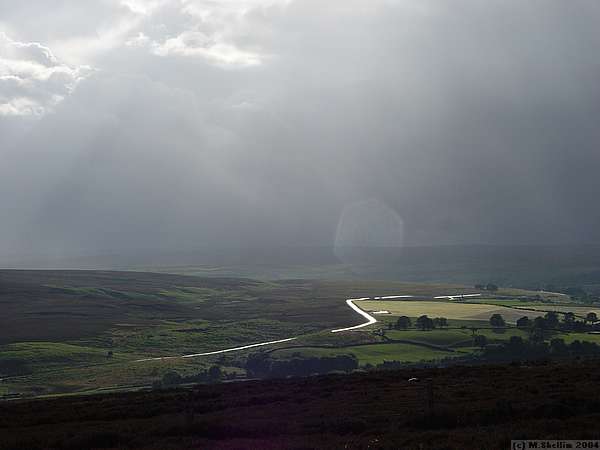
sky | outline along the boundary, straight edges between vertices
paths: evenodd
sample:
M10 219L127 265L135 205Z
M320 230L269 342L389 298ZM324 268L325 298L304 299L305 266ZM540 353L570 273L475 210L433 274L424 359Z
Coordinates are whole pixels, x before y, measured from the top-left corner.
M597 206L600 183L600 3L595 0L457 0L452 2L427 0L81 0L0 1L0 255L62 255L113 251L131 253L144 249L194 249L209 246L336 245L549 244L600 242L600 213Z

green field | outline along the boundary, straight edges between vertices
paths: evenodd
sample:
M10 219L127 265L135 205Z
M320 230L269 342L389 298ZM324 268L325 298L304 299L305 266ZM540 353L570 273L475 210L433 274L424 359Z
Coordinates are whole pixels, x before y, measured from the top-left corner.
M367 364L376 365L388 361L416 362L434 360L458 355L452 352L432 349L416 345L400 343L393 343L389 344L375 344L329 349L310 347L302 347L272 351L271 356L283 359L294 357L316 357L342 355L352 355L356 356L362 366Z
M513 335L527 337L525 332L512 328L499 332L487 329L490 315L499 312L510 324L522 316L543 315L545 310L566 308L579 313L588 313L589 307L565 305L564 298L554 304L532 302L537 293L518 290L513 292L518 298L479 298L477 303L450 301L365 301L357 303L368 311L387 309L393 314L376 316L380 323L355 331L332 334L331 329L359 324L364 320L348 307L344 300L352 298L407 294L429 298L473 292L472 288L456 285L403 283L383 281L359 281L289 280L269 281L132 272L80 271L30 271L0 270L0 382L0 394L39 395L107 391L146 387L169 371L175 370L182 376L194 375L216 364L229 373L243 374L247 354L290 346L287 342L264 348L186 359L177 356L214 351L256 343L293 337L301 355L355 354L362 365L393 361L417 362L432 361L479 351L472 347L472 326L491 343L505 342ZM450 328L430 331L387 329L399 314L414 318L423 315L449 318ZM598 341L598 335L581 335L576 339ZM272 355L284 358L290 350L277 350ZM539 312L524 311L516 307L539 308ZM170 357L166 360L143 361L139 359ZM386 329L384 337L376 330ZM569 334L565 341L575 340Z
M566 343L570 343L576 340L583 341L593 342L599 344L600 344L600 334L582 333L571 333L567 334L561 334L556 337L563 338Z
M346 345L335 348L326 348L314 346L297 346L271 351L270 355L275 358L284 359L295 357L317 357L341 355L353 355L357 357L361 365L369 364L376 365L388 361L397 361L410 363L431 361L462 356L479 352L479 348L473 346L473 332L468 329L445 328L428 331L423 331L415 329L401 330L385 330L386 342L373 343L362 345ZM490 344L506 342L513 336L518 336L524 339L528 338L528 332L514 328L495 330L488 328L477 328L476 334L486 336ZM579 340L585 340L581 336Z
M388 301L370 300L356 302L364 311L387 311L393 316L404 315L410 317L417 317L423 315L431 317L444 317L451 320L480 321L487 321L492 314L500 314L509 323L515 323L520 317L527 316L531 319L543 315L549 311L555 311L560 313L573 312L577 316L583 318L590 312L594 312L600 316L600 308L593 306L583 306L573 305L526 302L524 303L517 300L503 300L483 299L475 303L468 303L453 301L423 301L401 300Z
M507 322L514 323L519 318L525 315L532 316L543 315L543 312L534 312L528 311L527 314L522 311L507 307L494 305L468 303L436 301L390 301L369 300L357 302L358 306L367 311L377 311L384 310L395 316L404 315L410 317L417 317L423 315L427 315L432 318L437 317L446 317L447 319L464 320L487 321L492 314L501 314Z
M469 330L457 329L437 329L426 332L414 329L407 330L394 330L386 331L386 337L393 340L404 340L435 345L442 346L451 346L468 340L470 342L472 339L472 334Z
M137 363L139 359L215 351L249 344L298 336L304 344L322 343L347 344L378 341L369 333L349 333L343 336L332 335L328 330L359 323L362 319L345 304L345 298L410 292L421 295L459 294L469 290L460 286L383 282L285 280L273 282L226 278L203 278L177 275L134 272L74 271L29 271L1 270L0 275L0 303L3 313L0 317L0 373L2 392L19 392L29 394L87 391L125 386L141 386L150 384L168 370L176 369L181 374L191 374L217 363L230 372L236 372L249 351L190 359L175 359Z
M538 311L555 311L561 313L572 312L578 317L584 318L589 312L593 312L600 316L600 308L597 306L571 306L559 305L535 304L530 304L517 307L518 309L525 310L530 310L534 309Z

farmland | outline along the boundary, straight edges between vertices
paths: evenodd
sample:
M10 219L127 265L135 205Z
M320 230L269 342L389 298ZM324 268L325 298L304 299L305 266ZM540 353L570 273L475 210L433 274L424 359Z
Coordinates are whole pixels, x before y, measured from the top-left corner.
M135 362L140 359L213 351L264 341L301 336L304 343L333 343L326 330L358 322L358 318L342 301L353 295L387 294L408 291L424 295L466 292L464 287L443 285L422 285L390 282L310 281L304 280L268 282L242 279L204 278L176 275L129 272L77 271L7 271L0 271L0 303L2 307L0 343L0 395L15 393L30 395L72 392L92 392L98 389L119 389L126 387L147 386L171 369L188 376L217 363L230 373L239 373L240 361L232 357L215 356L195 359ZM336 342L357 343L366 340L364 334L340 337Z
M384 310L388 311L393 315L405 315L411 317L417 317L424 314L433 317L445 317L449 319L463 320L486 321L493 314L497 313L501 314L510 322L514 322L519 318L523 316L523 312L511 308L500 306L481 304L470 304L436 301L361 301L357 304L366 311L373 311Z
M542 316L551 311L561 314L568 312L574 313L576 317L584 318L588 313L595 313L600 316L600 308L596 305L583 306L573 302L565 302L555 303L544 301L535 302L514 300L481 298L476 300L470 299L465 302L452 299L448 300L423 301L407 299L389 301L385 300L364 300L356 302L363 310L371 312L386 311L392 316L404 315L411 317L417 317L424 314L433 317L444 317L457 323L461 321L487 321L492 314L501 314L508 323L515 323L517 319L526 316L531 319Z
M258 351L267 352L273 360L352 355L362 368L392 361L411 363L445 360L478 355L481 350L473 345L474 329L492 344L506 343L515 335L527 340L528 333L511 325L521 316L543 316L547 310L576 311L580 316L596 309L571 303L567 297L519 290L500 290L497 295L462 301L433 298L437 296L473 293L473 288L457 285L404 283L384 281L360 281L288 280L268 281L131 272L81 271L14 271L0 271L0 303L4 313L0 319L0 395L36 396L146 388L170 372L189 378L215 365L231 377L243 379L246 375L244 365L247 356ZM346 305L343 299L375 296L415 295L419 300L369 300L356 303L366 311L387 310L390 314L377 315L379 323L351 332L331 334L332 329L361 323L361 318ZM422 330L413 325L405 330L394 329L393 324L399 315L445 317L448 321L447 326L431 330ZM216 351L291 337L296 340L263 348L192 358L181 358L177 356ZM548 332L546 338L561 337L567 344L576 340L598 342L598 336L581 333ZM489 316L500 313L509 325L501 330L490 330Z
M380 364L386 361L398 360L404 362L414 362L434 360L449 357L448 352L441 350L437 350L417 345L398 343L389 343L385 344L379 343L344 347L332 349L328 349L313 347L301 347L286 349L276 350L270 354L274 357L283 358L297 356L305 357L345 355L355 355L362 366L368 364L375 365Z

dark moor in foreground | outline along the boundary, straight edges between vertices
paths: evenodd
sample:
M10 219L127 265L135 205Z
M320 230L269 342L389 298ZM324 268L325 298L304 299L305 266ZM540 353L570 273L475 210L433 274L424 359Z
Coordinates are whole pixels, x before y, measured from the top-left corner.
M455 367L443 369L420 369L272 381L262 381L198 386L191 390L181 390L53 399L24 402L6 402L0 405L0 449L85 449L89 448L134 449L216 449L343 448L422 448L426 449L509 448L511 439L597 439L600 416L600 361L555 364Z

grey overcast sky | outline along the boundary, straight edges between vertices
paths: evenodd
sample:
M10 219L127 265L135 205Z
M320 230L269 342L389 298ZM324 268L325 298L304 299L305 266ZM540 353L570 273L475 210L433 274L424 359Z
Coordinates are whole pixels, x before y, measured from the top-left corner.
M207 245L426 245L464 243L600 243L600 3L596 0L288 0L0 0L0 252L5 255L67 254L119 250L198 248Z

